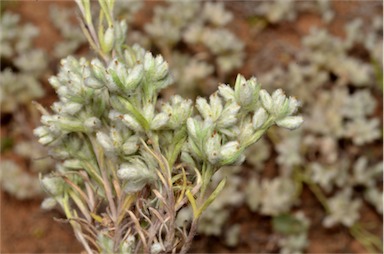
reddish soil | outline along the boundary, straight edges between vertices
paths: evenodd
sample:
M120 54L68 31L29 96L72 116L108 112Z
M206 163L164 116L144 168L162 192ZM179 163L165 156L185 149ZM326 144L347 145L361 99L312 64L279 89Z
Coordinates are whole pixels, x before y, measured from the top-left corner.
M1 192L1 234L0 253L81 253L82 248L73 235L70 226L56 221L52 218L62 218L62 214L58 212L45 212L40 209L41 200L19 201L7 194ZM326 26L317 15L310 13L301 14L295 22L285 22L260 31L253 27L245 20L247 6L257 2L228 2L226 6L234 11L236 19L231 26L246 43L246 49L248 54L255 57L247 57L248 61L240 72L247 76L266 71L278 61L288 63L291 59L289 54L278 45L283 45L295 48L299 46L300 38L309 32L310 28L315 25L322 27ZM217 252L270 253L278 251L276 240L278 236L273 234L270 219L251 212L245 207L233 211L230 222L240 223L242 232L239 246L235 248L229 248L224 245L221 239L217 238L198 235L190 252L200 253ZM363 246L351 237L347 229L343 227L338 227L331 229L326 229L321 226L321 221L324 216L324 211L310 191L305 189L302 196L302 202L300 206L311 220L311 225L309 233L310 243L307 253L367 253ZM45 1L25 1L10 7L15 11L21 14L23 21L32 23L41 28L41 34L35 41L37 47L41 47L50 52L56 42L60 40L60 36L49 21L48 7L53 2ZM379 0L366 3L362 1L338 1L333 3L337 12L335 20L329 28L332 33L343 36L342 28L346 22L357 16L368 18L371 11L382 11L382 5ZM382 238L382 218L368 207L363 207L363 222L373 224L370 230ZM64 1L56 1L55 4L60 4L63 8L74 6L74 2ZM55 97L52 93L49 98L42 100L47 107ZM2 138L7 133L6 126L1 125ZM51 64L54 73L56 63ZM147 8L143 13L151 13ZM155 5L151 1L150 6ZM138 20L146 20L145 17Z
M9 195L2 192L1 197L1 253L81 253L82 247L73 236L70 225L54 221L53 218L64 218L59 212L47 212L40 209L41 200L23 201L19 201Z

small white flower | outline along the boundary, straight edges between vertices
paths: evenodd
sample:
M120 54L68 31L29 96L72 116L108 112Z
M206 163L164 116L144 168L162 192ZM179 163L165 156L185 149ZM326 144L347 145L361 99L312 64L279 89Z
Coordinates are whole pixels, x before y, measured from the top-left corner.
M297 99L293 97L289 97L288 102L288 106L287 115L291 115L295 113L296 113L297 109L301 106L301 102L297 100Z
M187 121L187 127L189 135L190 135L194 138L197 138L198 136L199 131L200 133L200 127L197 121L193 118L188 118Z
M122 119L123 123L131 129L138 132L141 132L143 129L139 123L131 116L129 114L125 114Z
M41 208L45 210L49 210L53 209L56 205L57 203L55 199L53 198L45 198L41 204Z
M54 137L50 135L45 135L47 136L44 136L40 138L39 138L38 142L42 144L42 145L46 145L50 143L54 140Z
M217 93L214 93L209 97L210 101L210 116L208 116L214 120L214 121L217 120L221 113L222 113L223 107L221 98L219 97Z
M280 115L284 109L286 98L286 97L282 89L278 89L274 91L271 98L272 98L273 105L272 110L274 115Z
M279 127L281 127L289 129L295 129L299 127L303 122L303 120L302 116L288 116L280 120L277 120L276 123Z
M240 109L240 107L236 102L232 102L234 103L231 103L224 108L217 122L217 127L220 128L227 128L231 127L236 124L237 120L238 120L237 115Z
M129 155L134 153L138 150L139 146L138 143L139 139L138 136L132 136L126 140L122 146L122 149L125 155Z
M223 84L219 86L218 91L219 89L219 93L226 101L230 101L230 100L234 101L235 99L234 91L230 86Z
M273 104L272 99L268 92L266 90L262 89L259 94L260 98L261 101L263 106L268 112L272 112L272 108Z
M210 163L215 164L219 161L220 157L221 140L220 135L216 134L210 136L207 141L206 144L206 152Z
M154 243L151 247L150 253L153 254L157 254L161 252L162 251L164 251L164 247L159 243Z
M127 164L123 164L117 172L117 175L120 179L135 180L137 179L146 177L144 168L140 168Z
M150 72L152 72L154 68L155 64L155 60L151 53L150 52L146 52L144 58L144 67L145 71Z
M55 196L61 194L64 189L64 183L62 179L58 177L47 177L49 176L42 178L41 182L44 188L53 195Z
M44 126L40 126L33 130L34 135L38 137L41 137L49 134L49 132L48 128Z
M169 119L169 116L165 113L158 113L153 119L151 123L151 129L157 130L160 129L166 125Z
M115 40L114 31L113 27L108 27L104 34L103 40L104 44L103 52L104 51L106 53L110 52L112 49L114 45Z
M224 161L230 161L230 163L236 160L238 156L237 155L238 152L240 148L240 144L236 141L232 141L228 142L220 148L220 156L223 162Z
M196 107L201 115L202 115L204 119L209 118L210 116L211 108L206 99L201 97L198 97L196 100Z
M168 63L165 61L161 55L160 55L155 58L156 70L156 71L154 74L155 79L157 80L161 80L165 78L167 76L169 67L168 68Z
M126 89L131 90L136 89L139 84L141 81L144 75L144 69L142 65L140 64L141 65L136 65L130 72L124 82L124 85Z
M254 77L247 81L243 76L239 75L236 81L235 90L235 94L237 103L242 106L248 109L254 107L257 101L257 96L259 88L257 84L256 80Z
M113 143L111 138L106 134L100 131L98 133L97 131L96 137L98 141L101 145L106 151L113 151L114 149Z
M104 83L103 83L97 79L96 79L92 77L89 77L84 80L84 85L90 88L96 89L100 89L100 88L104 87Z
M87 118L84 122L84 126L88 129L92 131L93 130L97 129L101 127L101 123L100 119L99 119L96 117L89 117L91 118Z
M98 80L104 80L105 74L105 68L102 62L98 59L94 59L91 61L92 71L93 73Z
M149 183L155 179L155 177L154 173L150 172L146 164L139 160L135 160L132 164L122 164L118 171L117 172L117 176L121 179L126 181L124 186L124 190L129 193L132 192L136 192L141 190L145 185Z
M265 123L268 118L268 114L264 108L262 107L260 107L254 114L252 120L253 128L256 130L260 128Z

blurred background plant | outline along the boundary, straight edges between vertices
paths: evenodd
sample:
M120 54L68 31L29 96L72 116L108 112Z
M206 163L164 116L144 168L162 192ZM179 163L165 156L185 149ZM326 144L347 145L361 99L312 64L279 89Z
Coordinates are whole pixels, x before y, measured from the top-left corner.
M244 59L244 43L229 29L229 25L234 17L232 13L226 9L224 3L220 2L200 1L170 1L154 6L153 15L142 27L135 27L129 31L132 35L127 38L129 43L138 43L153 52L157 52L164 56L170 64L175 81L177 93L193 98L199 95L208 95L215 91L219 82L224 82L227 78L236 74L238 69L242 66ZM125 13L125 10L117 7L120 15L125 16L132 14L132 10ZM132 7L139 11L137 4ZM123 5L122 0L119 5Z
M207 2L147 2L133 1L130 6L118 1L122 8L117 8L119 17L129 17L128 38L130 43L137 42L146 48L164 55L170 66L177 83L184 85L164 93L165 98L177 90L191 97L210 94L218 80L232 84L234 71L243 70L258 77L259 82L271 90L281 87L289 94L294 94L303 102L304 127L293 134L275 129L270 130L267 136L249 149L245 167L226 168L214 176L213 186L226 176L228 180L226 189L203 215L199 229L200 235L197 240L204 244L204 234L212 241L220 242L222 251L246 250L260 253L250 242L262 242L263 251L290 253L306 252L313 241L317 241L315 232L326 232L330 234L345 227L348 233L365 247L365 251L380 252L382 244L382 170L382 102L383 98L382 23L382 4L378 1L350 5L341 11L347 5L322 0L301 2L289 1L265 1L237 3ZM28 73L32 73L40 85L42 75L36 70L23 70L20 64L16 64L17 53L12 53L12 57L2 56L2 66L9 62L13 67L7 71L2 67L1 90L1 101L5 100L3 94L4 75ZM266 230L270 236L263 241L249 232L259 230L257 224L247 224L248 220L239 219L237 214L243 212L257 221L268 221ZM2 136L2 154L4 145L18 154L15 144L27 138L14 138L7 133L6 137ZM4 162L7 156L2 156L2 171L23 164L22 159ZM178 219L179 223L186 223L192 214L187 208ZM29 178L20 177L22 185L30 189L35 188ZM20 82L25 92L35 82ZM234 65L226 68L225 59L232 59ZM289 32L300 39L290 40ZM19 175L14 169L10 169L8 174ZM2 130L6 120L2 111ZM192 251L207 251L196 246ZM317 203L322 205L315 208L307 206ZM261 47L250 40L260 40ZM270 33L282 33L274 38ZM15 37L28 37L27 33ZM34 88L32 93L38 93L39 89ZM239 27L249 29L244 32ZM14 110L12 115L22 110ZM197 88L190 83L199 84ZM318 201L310 203L309 199ZM342 251L334 249L329 252ZM304 26L305 22L312 24Z
M0 92L1 116L2 128L4 124L10 125L10 131L6 137L1 139L1 154L12 149L17 157L21 157L25 163L29 165L31 171L39 172L48 170L53 164L46 160L36 160L46 154L43 150L34 140L31 129L34 126L28 126L29 122L37 123L39 117L31 102L44 96L45 92L40 82L47 67L46 56L46 52L41 49L34 48L32 41L34 37L38 36L39 29L31 24L21 24L19 15L9 12L2 13L0 24L2 32L0 54L2 64L0 76L1 81ZM30 198L42 194L38 178L33 176L14 160L6 159L3 157L1 161L1 181L3 189L21 199Z
M6 131L1 140L1 152L2 158L1 163L0 179L3 190L20 199L29 199L43 196L43 192L38 179L38 174L52 170L54 163L47 155L47 150L37 143L32 131L39 123L40 115L32 101L42 101L48 95L44 86L46 80L52 72L49 65L58 61L62 56L75 53L85 41L82 31L73 21L74 11L70 9L59 10L57 6L52 4L50 10L50 17L62 37L62 41L55 46L52 53L48 54L44 49L36 48L33 41L39 36L40 29L31 23L22 23L18 14L7 10L7 5L2 9L0 25L1 29L0 46L1 68L0 78L1 82L0 91L0 109L2 130ZM16 5L19 3L8 3L11 8L12 4Z

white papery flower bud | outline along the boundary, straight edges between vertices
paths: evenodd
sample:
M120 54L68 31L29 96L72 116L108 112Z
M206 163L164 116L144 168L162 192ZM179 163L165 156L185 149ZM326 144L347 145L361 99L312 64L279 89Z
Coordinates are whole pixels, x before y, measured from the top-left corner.
M46 145L50 143L54 140L54 137L50 135L47 135L42 137L37 141L41 144L44 145Z
M188 99L188 100L184 99L180 96L178 95L174 95L176 96L171 97L170 102L166 103L162 105L162 111L168 115L169 116L169 120L167 124L169 128L174 129L178 128L179 127L186 122L187 118L191 115L192 111L192 101Z
M301 102L297 100L297 99L293 97L289 97L287 113L287 115L291 115L295 113L296 113L297 110L300 105L301 107Z
M155 60L150 52L146 52L144 58L144 67L145 71L150 72L152 72L155 66Z
M281 127L289 129L295 129L299 127L303 122L303 120L302 116L288 116L280 120L277 120L276 123L279 127Z
M106 75L106 82L105 84L109 91L110 90L111 92L115 92L119 90L119 86L117 86L117 85L114 80L113 81L112 75Z
M75 89L78 90L82 89L83 87L83 80L82 76L78 73L73 72L69 72L69 78L68 76L70 82L69 82L71 90ZM79 65L78 67L80 67Z
M163 57L160 55L155 58L156 72L154 75L156 80L161 80L165 78L168 73L168 68L169 70L168 63L164 61Z
M139 168L129 164L123 164L119 170L117 171L117 175L120 179L135 180L140 178L144 178L146 177L146 173L144 168Z
M237 158L237 152L239 151L240 147L240 146L239 142L235 141L232 141L228 142L220 148L220 156L222 161L235 161Z
M271 98L272 98L273 107L272 108L272 113L276 116L278 116L286 112L283 111L287 111L283 108L288 105L284 102L286 102L286 97L282 90L283 89L278 89L274 91Z
M127 31L127 25L125 21L126 20L121 20L119 23L115 24L114 28L115 30L115 40L117 44L124 43L126 37Z
M98 59L94 59L91 61L92 71L93 73L96 78L101 81L101 80L105 80L105 67L102 62Z
M138 160L131 164L122 164L118 171L117 170L117 175L119 178L127 181L124 187L125 187L125 191L129 193L132 192L136 192L141 190L145 185L149 183L155 179L155 175L151 172L149 170L146 165L142 162Z
M107 151L114 151L114 149L115 149L111 138L106 134L100 131L98 133L97 131L96 137L101 146Z
M144 106L142 112L143 116L149 121L154 118L155 113L155 109L154 105L150 104L148 104Z
M237 77L235 84L235 92L236 100L240 105L244 105L245 106L251 103L253 98L253 87L251 87L251 85L247 83L246 79L241 75L239 74Z
M111 110L108 115L108 117L109 119L114 121L120 119L121 113L115 110Z
M65 104L64 105L62 108L62 112L65 113L69 114L70 115L75 115L76 113L80 111L83 106L82 104L74 102L69 102Z
M49 134L49 130L48 128L44 126L42 126L35 128L33 131L34 135L37 137L41 137Z
M101 127L101 123L100 119L99 119L96 117L89 117L91 118L87 118L84 122L84 126L90 131L93 131Z
M122 119L123 123L131 129L138 132L141 132L143 129L139 123L131 116L129 114L125 114Z
M167 123L169 119L168 115L165 113L158 113L153 119L151 123L151 129L156 130L157 130L165 126Z
M268 92L266 90L262 89L259 94L261 102L263 106L267 111L272 112L272 108L273 104L272 99Z
M215 164L220 160L220 156L221 140L220 135L216 134L215 134L211 136L210 136L207 141L206 144L205 149L206 147L206 152L208 159L210 163Z
M144 69L142 65L136 65L131 71L128 75L124 83L124 86L129 90L135 90L141 81L144 75Z
M107 53L111 51L114 46L115 37L114 35L114 31L113 27L108 27L104 34L103 41L104 39L104 47L103 49L104 53Z
M226 101L230 101L230 100L234 101L235 99L235 93L233 89L230 86L223 84L218 87L219 93Z
M57 202L54 198L45 198L41 204L41 208L44 210L50 210L54 208L56 206Z
M61 113L63 110L63 103L61 102L54 102L51 106L52 111L56 113Z
M260 128L266 121L268 118L268 114L264 108L262 107L260 107L254 114L252 120L253 128L256 130Z
M187 127L189 135L194 138L197 138L198 132L200 132L200 127L197 121L193 118L188 118L187 121Z
M42 186L43 184L44 189L51 193L53 196L59 195L63 192L64 188L64 182L61 178L57 177L50 177L46 176L41 180Z
M211 108L206 99L201 97L198 97L196 100L196 107L201 115L202 115L204 119L209 118L210 116Z
M246 84L243 84L239 95L238 102L241 102L242 105L246 106L250 104L252 102L253 98L253 91L252 87Z
M216 120L217 120L221 113L223 109L222 101L220 97L219 97L217 93L213 93L210 97L210 115L209 117L215 121Z
M134 154L138 149L139 147L138 143L139 139L139 137L137 136L131 136L126 140L122 146L123 153L126 155Z
M69 95L70 93L70 92L67 86L60 86L56 91L60 98L61 97L65 97Z
M41 120L42 123L46 125L50 126L52 122L58 119L58 116L56 115L42 115Z
M96 89L100 89L100 88L104 87L104 84L100 81L97 79L90 77L89 77L84 80L84 85L90 88Z
M158 243L153 243L155 244L152 244L150 252L152 254L157 254L161 252L162 251L164 251L164 246L163 248L162 244Z
M242 87L242 84L245 84L247 81L244 76L243 76L240 74L238 74L236 78L235 85L235 93L239 93Z
M50 84L51 84L53 88L58 89L62 85L59 79L57 78L59 77L53 76L48 79L48 80Z
M233 102L225 107L223 110L217 123L218 128L225 128L232 127L237 121L237 114L240 109L240 106L235 102Z

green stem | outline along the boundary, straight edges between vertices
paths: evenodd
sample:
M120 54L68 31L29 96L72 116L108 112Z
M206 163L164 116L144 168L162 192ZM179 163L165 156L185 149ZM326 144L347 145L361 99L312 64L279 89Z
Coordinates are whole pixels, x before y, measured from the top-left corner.
M306 183L309 188L316 197L321 204L324 208L327 213L331 212L330 211L327 199L326 197L321 190L318 185L317 185L307 177L303 176L302 175L302 179L304 183Z
M363 228L359 223L355 223L352 227L349 228L350 234L357 240L371 253L382 253L383 249L381 240L376 236L372 234Z
M213 174L213 169L211 165L211 164L205 162L203 163L202 172L202 185L200 195L198 199L198 203L200 206L203 202L205 193L211 178Z

